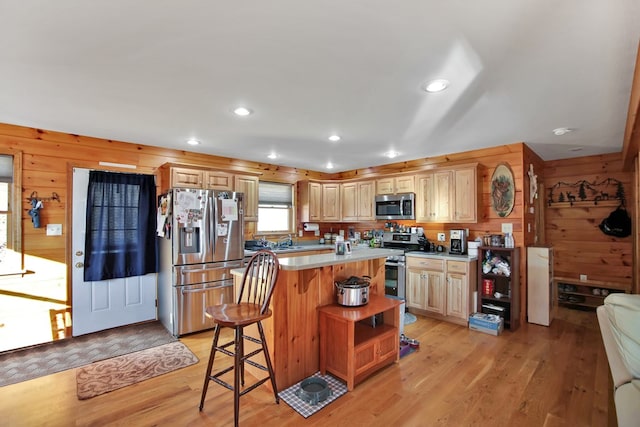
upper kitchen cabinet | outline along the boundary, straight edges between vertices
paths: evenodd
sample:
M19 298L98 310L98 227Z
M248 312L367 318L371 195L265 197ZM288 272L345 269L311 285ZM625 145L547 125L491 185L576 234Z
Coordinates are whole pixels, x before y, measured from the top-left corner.
M478 168L476 163L447 169L437 169L417 175L417 182L416 221L421 222L464 223L477 223L478 195Z
M162 193L166 192L172 188L185 188L208 189L240 192L244 193L244 205L245 220L250 222L258 220L258 176L244 173L240 174L235 174L224 171L202 167L182 165L170 163L167 163L159 167L160 189Z
M322 221L341 221L341 212L340 183L322 183L322 194L321 201L322 199L321 215Z
M300 181L297 183L298 191L298 195L299 217L301 222L316 222L322 220L321 212L322 200L322 184L318 182L306 181Z
M165 192L171 188L185 188L208 189L223 190L232 191L234 183L233 180L233 174L224 171L167 163L159 167L161 186L161 191Z
M374 203L375 196L374 191L375 182L371 181L362 181L360 182L351 182L341 184L341 197L342 213L341 217L343 221L362 221L375 220Z
M416 217L416 221L427 222L450 222L453 217L453 210L452 206L453 198L453 175L451 170L436 170L435 171L417 176L418 185Z
M385 194L411 193L415 192L415 180L413 175L406 175L402 176L390 177L376 180L376 194L380 195Z
M249 175L239 175L237 173L234 177L234 191L244 193L244 218L245 222L254 222L258 221L258 197L259 195L258 190L259 180L257 176Z
M181 167L177 167L169 165L164 165L160 167L161 175L161 180L163 192L171 188L194 188L199 189L204 188L204 170L194 169Z
M232 191L234 188L234 175L232 174L221 171L205 171L204 176L205 188L209 189L222 190Z
M454 195L453 222L473 223L477 222L477 214L479 201L478 168L478 164L473 164L453 169Z

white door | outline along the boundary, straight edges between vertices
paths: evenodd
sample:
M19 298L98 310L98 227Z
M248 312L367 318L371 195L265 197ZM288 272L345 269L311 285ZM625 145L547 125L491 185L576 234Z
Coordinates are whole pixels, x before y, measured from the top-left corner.
M156 295L157 277L156 273L139 276L102 281L84 282L84 260L86 220L86 207L89 176L89 170L85 169L74 168L73 175L72 249L72 335L76 336L129 324L156 319Z

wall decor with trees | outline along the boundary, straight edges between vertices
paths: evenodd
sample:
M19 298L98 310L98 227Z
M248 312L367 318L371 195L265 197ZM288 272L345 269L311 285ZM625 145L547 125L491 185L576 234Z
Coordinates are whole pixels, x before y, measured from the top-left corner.
M574 183L559 182L550 187L547 200L548 206L561 207L567 206L571 207L575 205L581 206L588 205L600 205L607 206L620 205L625 206L625 197L624 188L622 182L614 178L607 178L600 181L589 182L585 180L580 180Z

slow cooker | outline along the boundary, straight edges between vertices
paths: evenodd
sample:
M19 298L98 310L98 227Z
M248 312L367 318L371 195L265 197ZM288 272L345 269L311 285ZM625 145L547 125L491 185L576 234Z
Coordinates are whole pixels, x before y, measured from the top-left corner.
M344 306L360 306L365 305L369 302L370 276L356 277L358 276L352 276L343 281L336 281L335 283L337 299L337 304Z

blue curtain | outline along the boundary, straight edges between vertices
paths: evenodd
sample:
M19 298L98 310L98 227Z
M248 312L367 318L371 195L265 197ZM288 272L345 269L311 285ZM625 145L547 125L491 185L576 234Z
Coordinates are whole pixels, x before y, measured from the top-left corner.
M158 271L157 250L155 235L156 225L156 190L154 176L148 175L117 173L90 170L87 200L84 281L94 281L143 275Z

